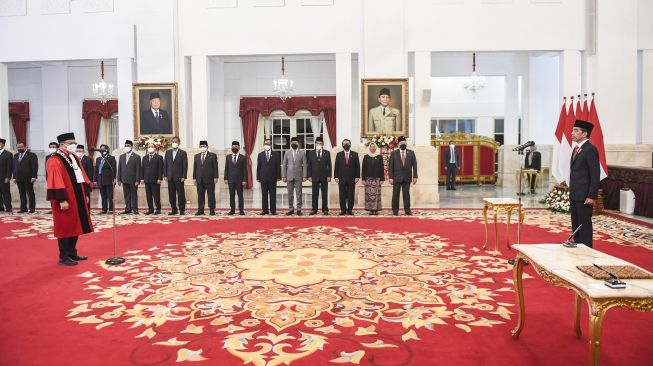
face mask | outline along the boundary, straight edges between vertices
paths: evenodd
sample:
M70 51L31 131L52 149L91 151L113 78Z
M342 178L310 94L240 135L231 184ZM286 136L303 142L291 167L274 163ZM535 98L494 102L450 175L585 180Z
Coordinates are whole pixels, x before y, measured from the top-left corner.
M344 144L343 146L344 150L349 151L351 147L351 145L349 144Z
M25 151L25 149L18 149L16 150L20 153L24 153Z
M232 147L231 151L235 154L238 153L239 149L235 147Z
M172 148L175 149L177 149L179 145L178 143L174 142L172 144Z
M82 158L84 154L83 152L76 152L75 155L80 158Z
M264 145L264 149L265 151L269 151L271 148L271 146L269 145Z
M148 153L153 154L155 152L155 148L151 147L148 148Z
M403 145L400 145L400 149L402 150L406 150L407 146L405 144L401 144Z
M128 146L125 146L124 149L125 152L127 153L131 152L132 148Z
M50 147L48 150L51 154L56 152L56 148Z
M203 153L207 151L207 148L205 147L201 147L199 148L200 152L201 152Z
M323 147L322 145L317 145L316 148L316 150L321 151Z
M454 144L450 144L449 146L450 148L454 148L455 145Z
M71 153L75 153L77 149L77 144L71 144L66 146L66 150Z

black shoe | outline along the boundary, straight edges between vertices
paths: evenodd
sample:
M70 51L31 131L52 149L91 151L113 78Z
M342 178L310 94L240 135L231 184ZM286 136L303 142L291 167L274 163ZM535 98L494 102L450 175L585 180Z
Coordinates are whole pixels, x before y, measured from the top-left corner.
M302 216L303 215L302 211L297 211L297 216Z
M89 258L86 256L80 256L76 255L69 257L75 261L81 261L86 260Z
M29 212L26 210L22 210L22 209L16 212L19 214L24 213L25 213Z
M452 187L451 190L456 190L456 188L454 187Z
M294 215L294 210L290 211L289 210L286 214L286 216L289 216Z
M185 215L185 211L183 210L181 210L179 214L181 216Z
M413 215L412 211L408 210L409 211L405 211L405 213L407 216L411 216Z
M168 213L168 216L176 215L179 213L176 211L170 211L172 212Z
M239 214L240 215L245 215L245 212L244 211L240 211Z
M31 214L35 213L35 210L30 210L29 213Z
M135 210L136 211L132 211L132 214L137 215L139 215L139 212Z
M339 216L343 216L347 214L346 211L341 211L339 214Z
M313 216L317 214L317 211L310 211L312 212L308 215Z
M277 212L276 211L272 211L270 214L270 215L275 216L277 215Z
M393 215L396 216L398 216L398 211L393 211Z
M154 215L158 215L161 214L161 210L156 210L154 213Z
M347 212L347 215L354 216L354 214L351 210Z
M269 213L267 211L263 211L259 213L259 215L264 216L264 215L268 215Z
M131 211L124 211L120 213L122 215L127 214L131 214Z
M210 209L210 211L209 215L211 216L215 216L216 212L215 214L215 209Z
M235 215L235 211L231 210L233 211L229 211L228 214L229 215Z
M204 212L202 211L198 211L193 215L198 216L204 215Z
M323 215L326 216L330 215L329 214L329 211L323 211Z
M108 214L108 211L102 211L98 214L103 215Z
M59 264L61 265L70 266L74 266L78 264L78 262L70 258L65 258L63 259L59 259Z
M146 215L150 215L154 213L155 212L150 210L144 213Z

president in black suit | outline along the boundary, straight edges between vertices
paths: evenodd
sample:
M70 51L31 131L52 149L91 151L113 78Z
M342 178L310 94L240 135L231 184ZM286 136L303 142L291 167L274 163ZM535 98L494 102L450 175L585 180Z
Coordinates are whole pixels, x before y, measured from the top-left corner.
M185 205L186 203L184 185L187 176L188 164L187 153L183 150L179 149L180 140L177 136L172 139L172 148L166 151L164 159L164 180L166 180L168 184L169 201L172 209L168 215L185 214Z
M100 191L102 209L101 214L107 214L109 210L113 211L114 209L113 205L114 185L116 180L117 166L115 158L110 155L110 150L108 145L102 144L100 147L100 152L101 156L96 159L95 169L93 177L93 180Z
M89 178L92 179L93 175L93 164L92 160L89 156L85 154L85 145L77 145L76 154L80 159L82 164L81 166L84 170ZM89 189L85 191L87 199L87 207L90 213L90 206L91 190Z
M2 211L6 211L8 213L12 213L12 202L10 188L10 184L9 184L13 171L13 154L5 149L6 140L0 137L0 198Z
M417 163L415 153L411 150L407 149L407 142L405 136L398 137L399 149L393 151L390 155L388 168L389 174L389 183L393 186L392 201L392 210L394 215L397 216L399 211L399 197L400 191L403 191L402 195L403 199L403 204L406 215L413 215L410 206L410 184L416 184L417 180Z
M238 194L238 205L240 215L245 215L244 209L243 188L247 182L247 164L244 155L239 154L240 145L238 141L232 141L232 154L227 154L225 164L224 179L229 188L230 200L230 207L231 209L228 214L233 216L235 213L235 195Z
M141 183L145 185L146 199L148 206L148 211L144 213L148 215L161 213L160 186L163 179L163 157L157 153L157 149L153 143L149 143L147 149L147 153L142 157L141 166L142 171L141 176Z
M570 178L569 185L571 218L572 224L572 230L576 230L579 225L583 225L574 237L574 241L592 247L592 238L593 232L591 219L594 205L597 198L600 179L600 163L598 149L588 141L594 125L588 122L580 120L576 120L571 134L573 141L577 144L572 153L572 158L570 164Z
M167 111L160 109L161 102L159 92L152 92L149 97L150 101L150 108L141 112L140 119L140 134L147 135L169 135L173 133L172 122Z
M195 215L204 215L205 197L205 191L208 196L208 204L211 215L215 215L216 202L215 195L215 186L219 180L218 163L218 159L216 154L208 151L208 141L200 141L199 146L200 152L194 156L193 183L197 186L198 204L198 208Z
M531 169L540 172L541 168L541 153L537 151L536 145L532 145L527 153L526 152L524 167L526 169ZM530 193L533 194L535 193L535 186L536 180L534 175L530 174L528 175L529 181Z
M260 183L262 192L262 208L261 215L268 215L266 214L276 215L276 189L277 183L280 179L279 173L280 163L279 153L271 150L271 140L269 137L264 139L264 150L258 154L257 163L256 180Z
M29 213L35 213L35 196L33 184L37 180L38 168L38 160L36 155L27 149L26 145L22 142L18 142L16 146L17 148L17 152L14 156L13 167L13 178L18 187L20 199L20 210L18 213L28 213L28 197L29 199Z
M355 186L360 179L360 161L358 155L355 151L351 151L351 142L348 138L342 141L343 151L338 152L335 159L334 170L334 178L339 187L340 215L353 215L353 209L355 193Z
M320 136L315 139L315 150L308 151L307 156L307 175L312 184L312 211L310 215L314 215L317 214L318 208L318 199L321 192L322 198L322 212L324 215L328 215L328 185L331 180L332 174L332 166L330 152L323 149L323 138Z
M123 185L123 193L125 204L124 214L132 213L134 214L138 214L138 204L137 191L141 178L141 158L133 152L133 142L130 140L126 140L124 147L124 153L119 157L118 166L118 178L117 176L118 185Z

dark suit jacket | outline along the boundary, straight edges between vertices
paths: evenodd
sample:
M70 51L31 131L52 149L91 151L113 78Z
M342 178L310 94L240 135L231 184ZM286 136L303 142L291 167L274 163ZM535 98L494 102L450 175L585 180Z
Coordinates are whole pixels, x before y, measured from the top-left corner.
M116 161L114 157L110 155L105 158L99 157L96 159L95 170L93 181L102 186L111 186L116 178L117 168ZM100 167L102 163L102 159L106 159L102 169L100 172Z
M154 153L151 159L149 154L144 155L141 162L141 166L142 170L141 175L141 179L146 183L156 183L163 180L163 158L158 153Z
M129 161L126 162L126 153L120 154L118 165L118 176L117 178L118 182L129 184L139 183L141 179L141 158L137 153L132 152Z
M187 155L184 150L178 149L176 155L175 159L173 161L173 151L174 150L170 149L166 151L164 159L164 167L163 174L168 180L175 181L180 181L182 178L187 179L188 163Z
M93 176L94 172L92 160L88 155L83 155L81 159L82 165L83 168L90 180Z
M321 159L316 158L318 155L316 150L311 150L307 152L307 176L311 178L314 182L326 182L326 179L332 177L332 168L330 152L326 150L322 150L321 155Z
M194 162L193 177L198 183L202 183L208 185L215 184L213 180L219 178L218 161L217 154L207 151L206 154L204 163L202 166L201 159L201 153L196 154L194 158Z
M569 189L570 195L570 200L577 201L583 201L587 198L596 199L598 191L600 179L600 164L598 150L588 140L582 146L575 159L571 160Z
M445 149L444 154L444 163L446 167L449 163L450 165L451 155L451 150L448 146L444 146L446 147L442 147ZM455 157L454 157L457 170L458 169L460 169L460 153L458 149L454 148L455 153Z
M524 165L525 169L533 169L539 171L541 170L541 153L537 151L534 152L533 155L531 164L529 164L529 159L531 152L527 152L525 156Z
M270 159L268 163L265 151L258 153L257 161L257 165L256 180L262 182L268 182L273 183L280 179L279 177L280 161L280 157L278 152L272 151L270 153Z
M372 157L369 155L365 155L363 159L362 170L362 179L364 180L372 178L378 178L382 181L385 179L384 172L383 156L379 155Z
M38 168L38 159L36 155L30 151L26 151L23 156L23 157L19 164L19 160L20 154L18 153L14 154L13 159L13 178L18 182L31 182L31 178L37 178Z
M159 117L157 121L154 114L150 108L146 109L148 110L142 112L140 116L140 133L146 135L157 135L172 134L173 132L172 123L168 113L165 110L159 109Z
M13 154L5 149L0 156L0 181L4 181L4 179L11 178L13 171Z
M246 160L244 155L238 154L237 160L235 165L233 164L232 159L233 154L226 155L224 177L225 181L232 183L240 184L247 181L247 165Z
M349 163L350 164L346 164L345 153L346 152L342 151L338 152L335 159L334 172L334 178L338 178L340 181L344 181L353 182L356 178L360 178L360 161L358 155L355 151L350 150Z
M396 149L390 154L388 167L389 173L389 179L392 179L398 183L407 182L411 182L413 178L418 178L416 157L413 151L408 149L405 150L406 154L405 162L402 166L401 155L401 149Z

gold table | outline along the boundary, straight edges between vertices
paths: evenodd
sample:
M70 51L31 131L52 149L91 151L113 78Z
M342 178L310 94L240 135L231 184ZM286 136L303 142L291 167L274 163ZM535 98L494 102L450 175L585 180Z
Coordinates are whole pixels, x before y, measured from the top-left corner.
M491 209L493 212L495 239L495 249L493 253L494 257L499 254L498 233L498 227L497 218L499 211L506 211L507 215L506 240L506 244L509 250L510 248L510 240L509 231L512 211L517 211L519 216L518 215L519 224L523 223L524 215L523 207L520 207L520 204L518 200L510 198L483 198L484 204L483 213L485 228L485 242L482 249L486 249L488 242L488 228L487 211ZM518 242L520 242L520 232L519 228L517 233L518 237Z
M541 185L541 176L540 171L533 169L522 169L522 177L521 188L519 192L524 192L524 185L526 185L528 193L530 190L529 182L530 182L529 178L535 179L535 183L534 188L539 188ZM515 172L515 176L516 184L519 184L519 175L520 171L518 168Z
M579 340L582 335L580 325L580 313L581 299L585 299L588 304L590 313L589 325L590 365L597 366L600 362L600 347L601 331L605 313L613 307L625 307L637 311L653 311L653 279L626 279L626 289L612 289L604 285L602 280L596 280L577 269L578 265L633 265L627 262L582 245L575 248L566 248L560 244L516 244L511 247L516 251L516 260L513 270L513 277L518 306L518 324L512 332L513 338L518 338L524 327L525 313L522 278L524 264L527 260L542 278L551 284L571 290L575 293L574 314L574 327L576 336ZM651 340L641 340L646 343Z

